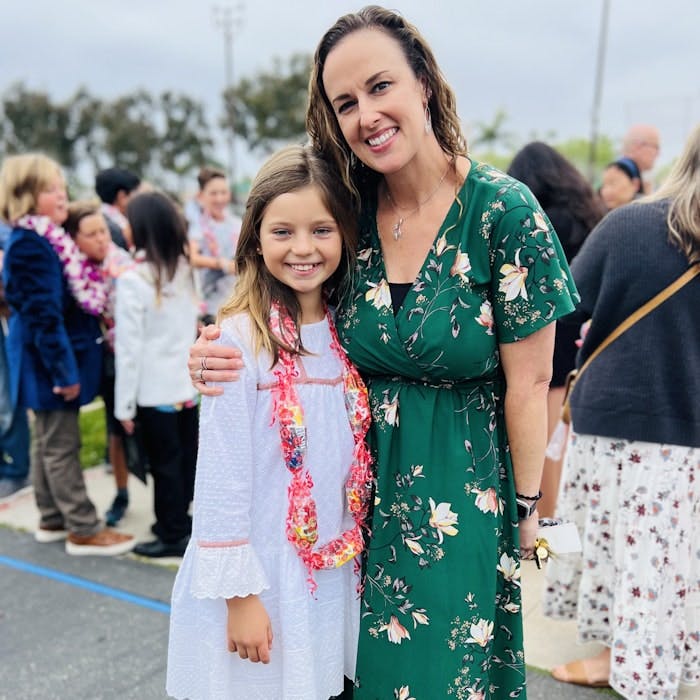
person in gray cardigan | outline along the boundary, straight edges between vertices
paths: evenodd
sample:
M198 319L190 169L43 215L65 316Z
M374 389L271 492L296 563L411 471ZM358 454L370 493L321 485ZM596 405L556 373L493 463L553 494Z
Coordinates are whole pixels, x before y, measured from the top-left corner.
M597 656L561 665L551 671L558 680L585 685L610 685L625 698L677 698L679 683L700 683L700 444L700 275L614 341L591 364L576 385L571 398L572 431L563 473L557 515L578 525L583 541L583 554L562 556L548 564L544 612L553 617L576 618L580 641L596 641L605 647ZM578 357L578 367L620 323L700 260L700 128L698 124L664 185L655 195L609 213L587 239L571 268L582 301L575 314L592 322Z

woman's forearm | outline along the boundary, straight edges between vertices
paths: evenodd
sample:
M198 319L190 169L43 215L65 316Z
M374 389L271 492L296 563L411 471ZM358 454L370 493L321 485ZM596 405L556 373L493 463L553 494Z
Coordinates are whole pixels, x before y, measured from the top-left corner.
M513 467L516 492L526 496L536 496L539 491L547 440L547 394L549 385L547 381L534 384L529 390L521 389L507 390L505 398L505 418Z

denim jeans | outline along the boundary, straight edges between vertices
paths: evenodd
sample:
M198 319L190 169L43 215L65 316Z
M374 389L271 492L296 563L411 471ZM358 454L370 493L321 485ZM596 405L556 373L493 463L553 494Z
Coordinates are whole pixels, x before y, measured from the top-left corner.
M30 435L26 409L16 406L10 428L4 434L0 435L0 478L23 479L28 477L29 467Z
M2 326L0 326L0 478L23 479L27 477L29 472L29 429L26 410L18 406L12 407L9 386L9 372L5 348L5 337Z

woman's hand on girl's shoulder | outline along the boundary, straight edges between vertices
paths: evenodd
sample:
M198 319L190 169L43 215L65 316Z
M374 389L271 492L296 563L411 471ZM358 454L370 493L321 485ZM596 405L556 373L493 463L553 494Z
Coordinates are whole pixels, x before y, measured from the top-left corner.
M217 325L208 325L201 328L200 334L195 344L191 346L188 362L188 367L193 385L202 395L215 396L223 394L223 388L216 386L209 386L208 382L226 382L237 381L239 377L237 370L243 369L242 353L238 348L212 343L219 338L221 331Z

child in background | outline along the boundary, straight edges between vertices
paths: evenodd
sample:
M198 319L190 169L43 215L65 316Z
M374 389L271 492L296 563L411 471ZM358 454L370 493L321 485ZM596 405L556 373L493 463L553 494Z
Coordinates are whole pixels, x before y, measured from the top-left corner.
M102 279L93 276L93 266L76 248L75 244L61 227L67 215L67 199L64 179L57 163L40 154L7 157L0 173L0 216L14 226L5 251L4 272L6 296L12 310L9 327L8 350L13 401L33 409L35 415L32 472L36 501L40 514L40 523L35 535L37 541L44 543L66 540L66 552L73 555L116 555L129 551L133 545L133 537L102 526L95 509L87 494L79 457L78 406L91 402L97 392L101 368L100 330L97 315L102 311L106 295Z
M128 253L113 242L107 222L101 211L99 201L73 201L68 207L68 215L64 227L74 240L79 249L92 261L101 265L108 287L108 297L102 318L104 334L102 372L100 393L104 402L107 427L109 460L113 470L117 490L114 500L105 515L106 524L113 528L123 517L129 504L128 485L128 471L125 453L123 426L114 416L114 393L115 373L113 316L116 293L116 277L134 263Z
M188 512L193 493L197 450L197 393L191 385L187 364L189 346L195 337L198 308L192 273L187 256L187 240L184 220L169 198L158 191L136 195L127 205L127 214L136 251L133 268L125 271L118 277L115 320L115 355L116 363L115 414L128 434L133 434L135 418L140 421L145 449L154 483L154 507L156 522L151 529L157 539L136 545L133 552L148 557L183 556L191 531L191 519Z
M241 348L247 371L219 397L202 399L201 436L194 505L193 535L173 589L167 690L173 697L194 700L222 700L226 698L298 698L326 700L343 692L344 676L353 678L359 622L358 561L371 489L370 460L364 439L371 420L366 388L341 348L326 301L329 290L343 291L355 250L355 222L343 192L329 166L311 151L296 145L280 151L264 165L251 189L237 254L239 278L232 297L221 309L221 342ZM202 377L206 382L206 363L203 359Z
M230 296L235 280L235 266L234 257L240 229L240 220L232 215L229 209L231 195L228 181L224 172L215 168L205 167L200 170L198 181L200 189L198 197L200 212L198 219L190 227L189 233L191 265L200 269L200 286L205 305L204 319L206 323L213 321L222 303Z

